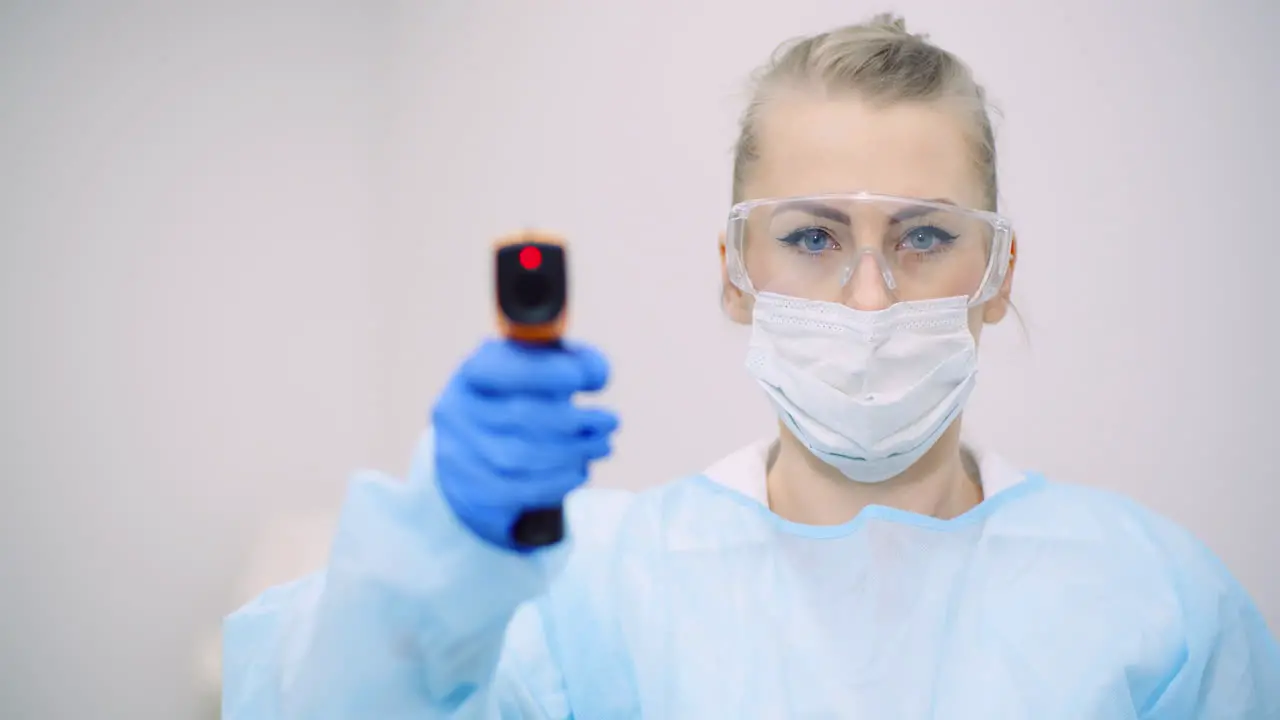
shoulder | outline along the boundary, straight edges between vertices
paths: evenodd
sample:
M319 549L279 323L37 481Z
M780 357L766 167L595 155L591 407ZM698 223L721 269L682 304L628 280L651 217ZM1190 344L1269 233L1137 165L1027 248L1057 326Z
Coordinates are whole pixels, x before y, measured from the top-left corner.
M1111 608L1120 608L1111 631L1138 647L1165 646L1177 660L1169 671L1160 675L1159 694L1152 697L1153 708L1181 717L1277 717L1280 712L1280 649L1256 604L1218 557L1189 530L1128 498L1096 489L1049 484L1037 502L1059 503L1057 537L1089 546L1090 567ZM1073 583L1089 582L1079 575L1070 578Z
M1071 567L1076 560L1079 578L1090 577L1110 583L1112 598L1124 590L1130 591L1136 608L1160 606L1157 600L1164 598L1185 633L1212 632L1211 622L1229 605L1251 605L1247 594L1211 549L1188 529L1122 494L1093 487L1042 481L1044 490L1019 497L1020 511L994 515L997 531L1003 535L1018 535Z
M1190 531L1168 518L1119 493L1095 487L1054 482L1037 476L1032 476L1031 482L1041 482L1042 492L1026 494L1021 500L1025 505L1023 512L1008 515L1008 520L1020 519L1035 525L1039 533L1048 538L1069 538L1083 544L1094 545L1129 554L1143 555L1174 567L1216 572L1223 568L1207 547Z
M1016 506L1016 512L995 513L992 519L1001 533L1018 532L1045 542L1067 542L1078 547L1104 550L1130 559L1143 558L1150 563L1172 567L1191 565L1200 567L1213 558L1203 544L1190 532L1176 523L1123 494L1092 486L1060 483L1032 474L1026 482L1038 486L1038 491L1022 493L1011 505Z

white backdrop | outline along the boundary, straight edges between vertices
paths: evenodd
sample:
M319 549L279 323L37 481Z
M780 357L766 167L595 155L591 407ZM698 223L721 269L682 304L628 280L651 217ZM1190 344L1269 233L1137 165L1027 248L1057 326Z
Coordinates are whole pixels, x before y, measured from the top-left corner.
M1280 628L1280 490L1273 460L1280 392L1274 271L1280 264L1274 219L1280 151L1274 120L1280 113L1280 5L1268 0L1090 0L1057 7L1009 0L902 0L889 7L843 1L463 2L94 3L86 1L0 3L0 315L4 337L0 523L0 717L191 717L193 641L222 613L255 531L278 514L336 505L349 470L369 464L400 473L432 400L455 364L492 325L487 252L492 236L530 223L566 232L573 242L573 332L609 353L617 380L604 397L621 411L625 428L597 483L639 488L693 472L772 426L765 404L741 368L745 333L720 316L715 238L728 206L731 145L746 75L780 40L891 9L969 61L1000 107L1002 206L1018 226L1021 252L1015 296L1030 332L1011 321L984 336L982 378L965 426L972 440L1055 478L1121 490L1190 527L1221 555Z

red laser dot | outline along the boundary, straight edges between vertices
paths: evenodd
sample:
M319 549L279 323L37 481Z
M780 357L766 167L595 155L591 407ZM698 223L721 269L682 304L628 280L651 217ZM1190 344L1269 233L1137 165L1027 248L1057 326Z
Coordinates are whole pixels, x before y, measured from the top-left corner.
M542 261L542 254L538 248L531 246L526 246L519 252L519 261L522 267L531 271L539 268Z

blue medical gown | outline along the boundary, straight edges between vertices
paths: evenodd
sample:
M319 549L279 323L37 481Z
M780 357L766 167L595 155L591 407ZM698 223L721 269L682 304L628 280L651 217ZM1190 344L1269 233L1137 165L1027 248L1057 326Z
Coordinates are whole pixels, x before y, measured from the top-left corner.
M559 547L526 555L500 550L479 541L455 520L434 486L429 432L405 483L370 475L352 481L326 571L268 591L225 620L223 717L237 720L485 718L1177 718L1280 718L1280 652L1256 608L1217 560L1185 531L1118 496L1031 477L951 521L873 506L840 527L789 524L742 495L699 476L636 495L606 490L579 490L566 505L571 538Z

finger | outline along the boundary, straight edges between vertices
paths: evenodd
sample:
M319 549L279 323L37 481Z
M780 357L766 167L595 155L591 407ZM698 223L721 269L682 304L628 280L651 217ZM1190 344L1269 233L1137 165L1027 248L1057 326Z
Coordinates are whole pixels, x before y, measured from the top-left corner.
M609 456L612 451L612 445L610 436L606 434L602 435L584 438L579 443L578 450L585 461L594 461L603 459Z
M581 366L584 377L583 391L594 392L600 391L607 385L610 375L610 366L606 358L598 349L584 343L575 341L565 341L562 346L577 359Z
M496 398L469 392L457 382L450 382L432 413L432 423L437 432L452 433L485 459L496 470L502 472L525 469L550 470L571 465L581 460L594 459L608 454L608 442L618 425L616 414L602 408L578 408L566 400L542 400L530 397Z
M552 470L532 470L524 469L497 471L477 447L474 439L450 430L437 432L436 443L437 472L461 480L450 484L451 501L462 502L472 507L498 508L551 506L559 504L568 492L586 483L588 479L588 459L584 456L577 457L563 466Z
M473 393L466 400L465 412L472 417L478 426L499 434L519 435L532 438L554 439L610 433L617 426L617 418L613 413L603 409L575 407L567 398L549 398L531 395L497 396Z
M559 505L566 493L587 482L587 463L579 458L558 468L550 470L496 470L473 436L450 429L436 432L436 467L438 475L451 477L455 481L442 486L442 491L446 492L451 503L457 503L484 515L504 509Z
M580 427L578 436L583 438L608 437L618 429L620 422L617 415L612 411L602 408L581 408L584 421Z
M513 506L527 509L560 506L569 492L585 484L588 480L588 473L585 463L580 468L541 475L535 483L518 477L506 478L504 495Z
M579 453L588 459L598 459L608 454L609 440L620 424L617 415L609 410L597 407L577 407L566 399L545 399L534 396L492 397L471 391L455 378L446 387L432 413L431 422L438 432L450 432L468 439L471 444L479 446L487 442L485 436L503 438L507 441L539 444L550 447L559 447L567 454ZM489 452L498 452L492 447Z
M618 429L620 422L617 414L604 408L592 407L578 408L578 432L579 436L586 438L603 436L607 437Z
M524 345L508 341L487 341L460 368L459 375L467 386L479 392L497 395L525 393L564 396L592 387L598 380L598 369L593 361L584 362L579 355L561 348Z
M436 428L434 440L435 452L435 467L438 478L449 477L456 481L448 483L440 483L440 489L450 491L450 502L463 502L473 507L479 504L499 505L507 491L507 480L495 472L474 452L474 444L465 432L460 432L448 422Z
M469 439L476 454L497 473L508 475L536 475L572 469L581 466L585 459L584 446L589 441L573 438L558 440L542 440L517 436L493 434L484 430L473 434Z

